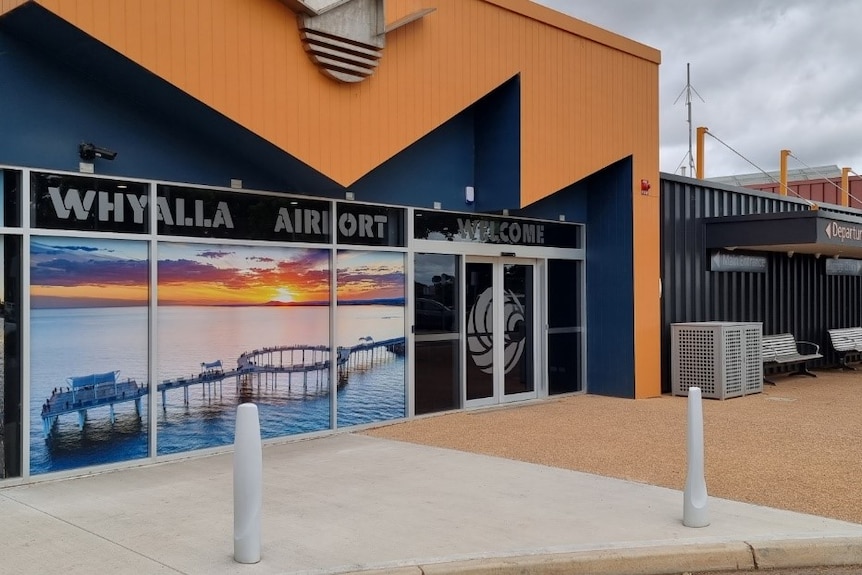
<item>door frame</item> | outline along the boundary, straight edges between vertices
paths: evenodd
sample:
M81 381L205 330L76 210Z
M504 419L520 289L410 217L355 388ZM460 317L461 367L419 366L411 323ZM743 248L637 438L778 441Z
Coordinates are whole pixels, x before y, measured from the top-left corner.
M545 288L543 259L505 256L481 256L465 255L462 260L460 295L462 315L461 358L461 394L462 404L467 409L482 407L538 398L540 391L544 389L542 364L546 323L544 299L540 295ZM504 340L504 322L497 318L504 318L505 294L503 290L504 280L504 268L506 264L528 265L532 266L532 296L529 304L532 308L532 345L526 347L524 353L532 353L531 372L533 387L531 391L514 394L505 395L504 345L497 345ZM467 322L463 320L467 312L467 279L466 268L468 263L483 263L492 264L494 293L493 304L493 340L493 391L492 396L467 400L467 362L471 361L467 340Z

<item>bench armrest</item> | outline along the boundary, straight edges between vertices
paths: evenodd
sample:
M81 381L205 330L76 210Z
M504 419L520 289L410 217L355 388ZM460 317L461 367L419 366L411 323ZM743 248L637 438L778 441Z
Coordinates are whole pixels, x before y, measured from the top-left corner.
M810 346L814 348L814 353L819 353L820 345L813 342L805 341L797 341L797 344L802 345L806 345Z

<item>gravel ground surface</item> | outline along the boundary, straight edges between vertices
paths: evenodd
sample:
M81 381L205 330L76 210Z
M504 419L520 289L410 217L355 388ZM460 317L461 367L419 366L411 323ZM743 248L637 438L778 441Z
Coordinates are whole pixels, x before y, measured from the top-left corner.
M706 481L711 496L862 523L862 368L859 372L832 370L817 372L818 377L775 376L776 386L765 385L763 393L724 400L703 399ZM686 440L687 398L668 395L652 399L635 400L579 395L489 409L432 416L368 430L369 435L520 460L683 490L686 476Z

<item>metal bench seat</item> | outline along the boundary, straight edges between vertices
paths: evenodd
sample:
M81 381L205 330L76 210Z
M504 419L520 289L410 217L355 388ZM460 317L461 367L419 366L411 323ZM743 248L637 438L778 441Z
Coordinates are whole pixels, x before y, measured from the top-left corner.
M862 356L862 327L851 327L849 328L839 328L827 330L833 348L839 355L842 368L850 370L856 369L849 365L848 361L850 357Z
M796 373L813 377L817 376L807 368L807 362L824 357L819 352L820 346L816 343L805 341L797 341L791 332L782 334L764 335L762 339L762 357L765 368L769 366L792 365L799 366ZM764 381L774 385L774 381L764 378ZM808 353L802 353L802 347L807 348Z

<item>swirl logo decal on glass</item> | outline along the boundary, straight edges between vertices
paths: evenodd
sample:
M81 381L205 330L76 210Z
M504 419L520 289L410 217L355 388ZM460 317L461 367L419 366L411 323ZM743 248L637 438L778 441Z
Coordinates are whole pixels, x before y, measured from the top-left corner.
M492 373L493 363L493 288L488 288L479 295L470 311L467 324L467 342L469 351L475 365L484 373ZM519 362L523 354L526 341L525 309L512 291L508 290L505 294L504 313L504 373L509 373Z

